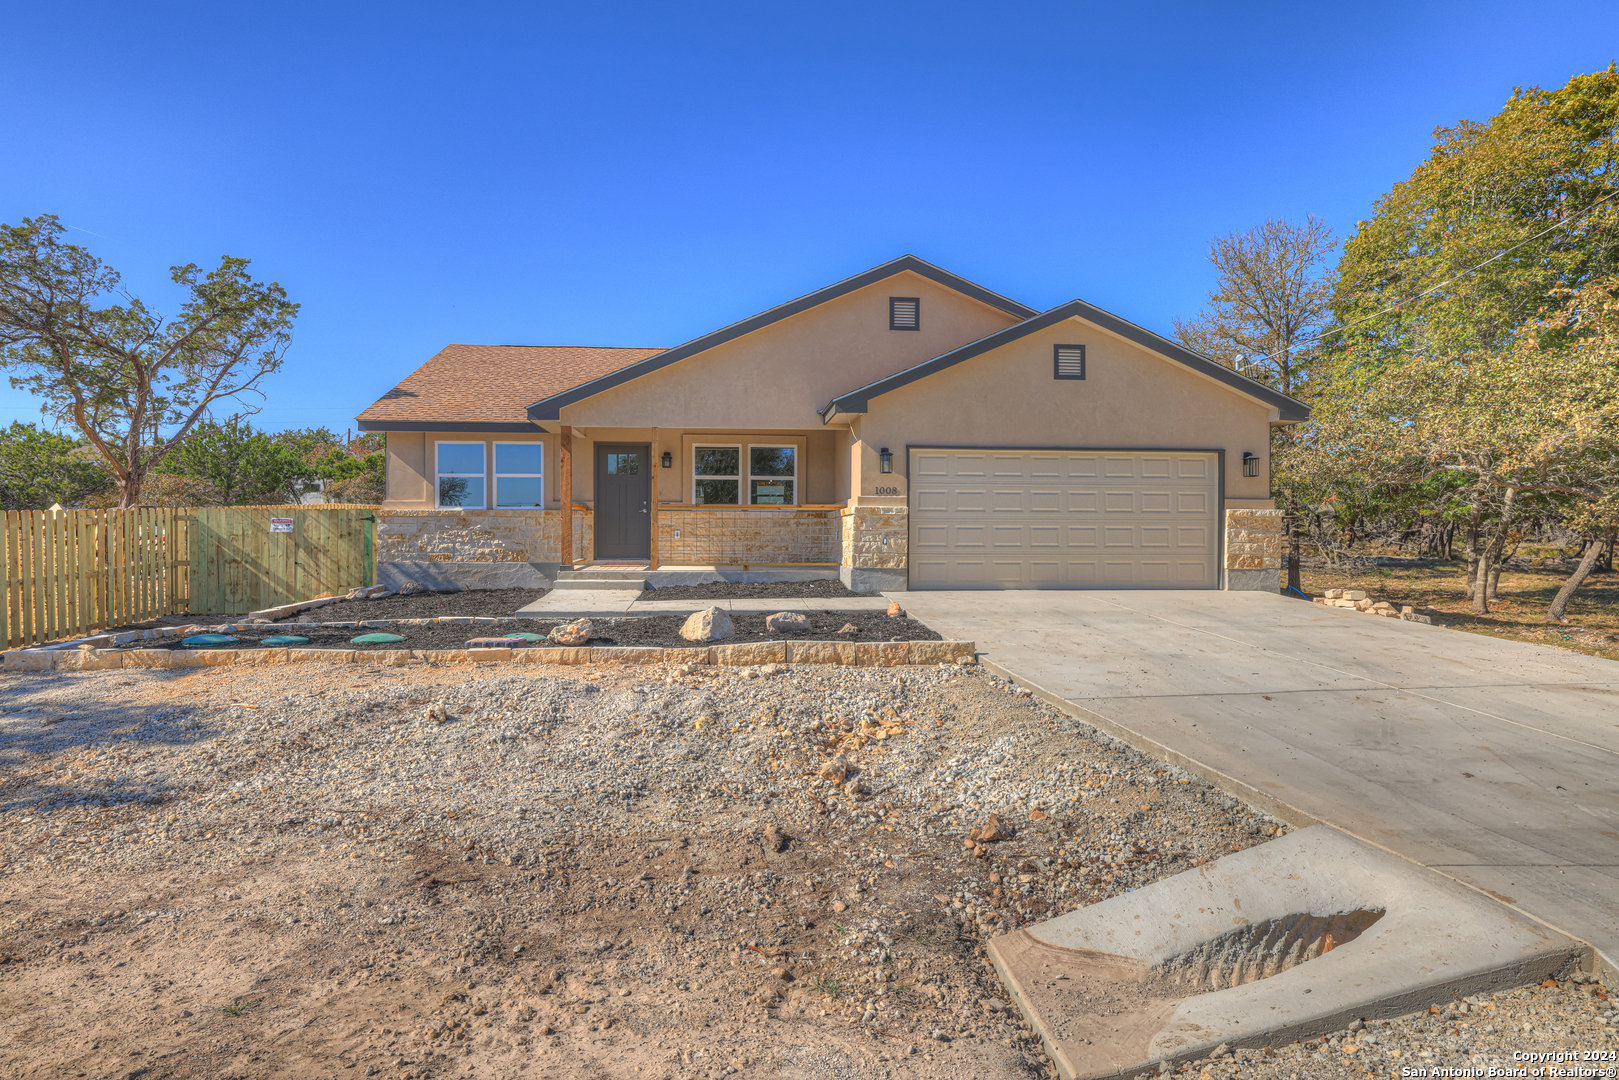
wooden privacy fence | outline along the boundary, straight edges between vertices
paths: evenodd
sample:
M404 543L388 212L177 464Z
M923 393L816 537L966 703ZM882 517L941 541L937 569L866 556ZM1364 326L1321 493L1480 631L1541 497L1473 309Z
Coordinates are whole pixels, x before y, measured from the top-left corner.
M175 612L183 595L183 570L172 554L184 548L178 543L186 526L175 510L164 507L122 510L7 511L4 515L3 548L0 552L4 578L4 641L9 648L83 634L97 629Z
M11 648L81 635L121 624L182 612L238 614L375 583L373 506L318 504L314 505L5 512L0 562L4 585L4 644Z
M374 506L318 504L314 505L209 507L181 511L188 515L189 610L198 613L244 613L375 583L374 536Z

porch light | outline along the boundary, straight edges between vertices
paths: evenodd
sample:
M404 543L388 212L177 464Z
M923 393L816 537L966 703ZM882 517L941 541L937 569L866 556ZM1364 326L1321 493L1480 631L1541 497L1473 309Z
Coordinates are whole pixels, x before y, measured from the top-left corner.
M1252 453L1245 451L1242 457L1242 474L1246 477L1257 477L1259 474L1259 463L1260 459Z
M886 474L892 473L893 469L893 456L889 448L884 447L879 450L880 468L881 473Z
M661 467L667 469L672 468L672 453L666 449L661 456Z

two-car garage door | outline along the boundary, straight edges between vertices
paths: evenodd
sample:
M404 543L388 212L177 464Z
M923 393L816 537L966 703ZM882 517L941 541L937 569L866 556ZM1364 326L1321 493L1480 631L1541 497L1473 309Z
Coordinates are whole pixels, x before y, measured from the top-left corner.
M1218 587L1218 455L1209 452L911 449L910 453L909 582L911 589L1152 588L1190 589Z

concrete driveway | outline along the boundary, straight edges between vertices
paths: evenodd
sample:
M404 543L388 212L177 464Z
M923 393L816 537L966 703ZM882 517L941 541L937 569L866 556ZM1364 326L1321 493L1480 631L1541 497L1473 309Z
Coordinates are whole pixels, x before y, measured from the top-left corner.
M1619 961L1619 663L1251 592L1059 592L917 592L894 595L915 616L946 636L973 639L987 659L1048 696L1064 699L1142 747L1153 742L1272 799L1280 816L1321 820L1477 887L1598 948L1611 966Z

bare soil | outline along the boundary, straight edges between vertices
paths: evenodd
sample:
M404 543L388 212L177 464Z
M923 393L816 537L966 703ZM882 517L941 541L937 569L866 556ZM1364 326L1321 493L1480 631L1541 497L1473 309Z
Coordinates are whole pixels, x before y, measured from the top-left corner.
M440 592L429 592L404 596L392 595L370 600L341 601L281 620L285 622L312 619L327 621L426 618L446 616L492 617L511 616L514 612L546 595L550 590L513 588L497 590ZM246 614L187 613L160 617L138 623L111 628L107 633L164 626L181 626L195 623L213 625L241 619Z
M222 624L237 642L223 648L246 649L262 647L263 639L291 634L308 638L308 644L296 647L355 650L460 649L471 639L497 637L515 632L545 634L565 620L513 618L496 623L409 624L389 623L383 626L279 623L264 625ZM890 617L882 612L809 612L810 631L786 633L767 630L767 613L732 613L734 635L716 644L730 644L791 639L861 642L940 641L941 635L909 616ZM592 620L591 645L677 648L702 647L715 643L686 641L679 632L687 616L661 615ZM122 649L188 649L180 638L133 642ZM354 642L353 638L376 633L398 634L404 641L376 643ZM548 641L538 641L522 647L551 647Z
M774 599L824 598L829 599L879 595L875 593L857 593L850 590L837 578L802 581L766 582L720 582L681 586L662 586L645 590L641 598L645 600L718 600L759 598Z

